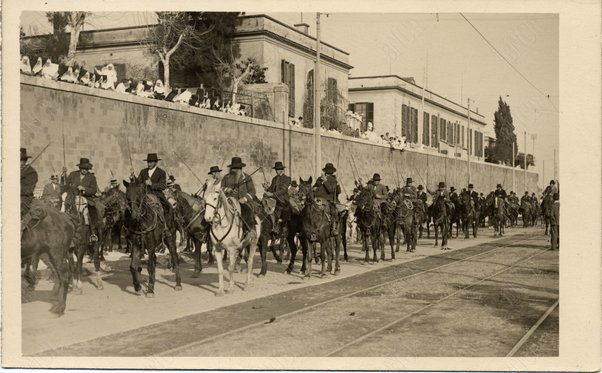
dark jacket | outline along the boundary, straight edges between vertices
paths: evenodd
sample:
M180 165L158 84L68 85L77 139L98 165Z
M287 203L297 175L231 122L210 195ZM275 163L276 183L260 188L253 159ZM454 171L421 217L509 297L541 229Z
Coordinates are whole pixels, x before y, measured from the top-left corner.
M319 177L313 187L316 188L315 196L326 200L333 203L338 202L338 196L341 191L340 186L339 186L335 175L327 175L325 178Z
M167 177L165 171L158 167L157 166L153 173L151 178L150 176L151 186L148 188L156 194L159 194L156 192L162 192L167 186ZM137 178L137 183L143 183L147 180L149 180L149 170L150 169L146 168L141 170Z
M427 194L423 191L419 191L421 192L417 192L417 199L422 200L425 205L427 201Z
M274 176L270 185L266 191L273 193L278 205L287 204L289 197L288 188L291 183L291 178L283 174L283 175L279 176L279 175Z
M26 197L33 197L33 193L35 189L38 179L38 175L36 170L30 165L26 164L21 170L21 190L20 195Z
M559 205L560 207L559 201L555 201L552 205L551 211L551 215L550 224L553 225L559 225Z
M505 198L507 197L506 191L503 189L499 189L501 190L496 189L494 192L494 196L496 197Z
M412 200L416 200L417 198L417 190L413 185L411 186L406 185L401 188L401 192L402 196L403 197L406 193L410 195L410 197L408 197Z
M221 182L221 186L230 188L233 191L229 194L239 199L245 197L246 197L247 201L250 201L255 199L256 192L252 178L244 172L242 172L239 178L234 172L230 172L223 177ZM245 181L241 183L244 179Z
M92 197L99 191L96 179L94 175L88 172L82 179L80 171L74 171L69 174L66 180L66 187L73 190L73 192L77 194L77 187L81 185L86 189L82 191L82 195L86 197Z

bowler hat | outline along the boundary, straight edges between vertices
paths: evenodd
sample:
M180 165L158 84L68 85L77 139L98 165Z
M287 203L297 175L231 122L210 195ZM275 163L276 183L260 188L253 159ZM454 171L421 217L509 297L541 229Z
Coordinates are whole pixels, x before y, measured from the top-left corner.
M297 187L298 185L297 181L295 180L294 179L291 183L292 188L293 187Z
M239 157L233 157L230 165L227 166L233 169L240 169L246 166L246 164L242 162L241 158Z
M406 183L412 183L413 181L411 177L410 177L406 179Z
M281 170L285 169L285 167L281 161L277 161L276 163L275 161L275 166L272 168L276 170Z
M452 192L456 190L455 187L451 186L453 187L450 187L450 191L452 191Z
M373 176L372 180L375 181L381 181L381 178L379 174L377 173L376 172Z
M473 184L471 183L467 185L469 186L468 187L469 189L474 188Z
M497 184L496 187L497 188L502 188L502 185L501 184Z
M114 185L118 184L118 180L116 178L112 178L110 181L110 183Z
M93 166L90 162L88 158L80 158L79 164L77 164L77 168L78 167L81 169L91 169Z
M323 171L327 174L334 174L332 173L336 172L336 168L334 167L332 163L327 163L323 169L321 170Z
M29 158L31 158L31 156L27 155L27 151L26 148L20 148L20 160L25 160Z
M423 190L424 189L422 185L418 185L417 189L419 190Z
M217 166L212 166L211 165L210 170L208 173L209 175L215 172L221 172L222 170Z
M445 186L445 182L439 182L438 187L440 188L444 188Z
M150 162L156 162L162 159L158 158L157 153L148 153L147 158L146 157L145 161Z

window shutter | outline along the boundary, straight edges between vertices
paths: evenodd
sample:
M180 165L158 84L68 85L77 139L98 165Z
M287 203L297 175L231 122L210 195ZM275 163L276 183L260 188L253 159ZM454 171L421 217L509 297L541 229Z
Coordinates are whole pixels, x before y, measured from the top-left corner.
M367 116L369 121L374 125L374 104L372 103L367 103Z
M289 84L289 116L294 117L295 117L295 65L293 64L289 64L288 80Z

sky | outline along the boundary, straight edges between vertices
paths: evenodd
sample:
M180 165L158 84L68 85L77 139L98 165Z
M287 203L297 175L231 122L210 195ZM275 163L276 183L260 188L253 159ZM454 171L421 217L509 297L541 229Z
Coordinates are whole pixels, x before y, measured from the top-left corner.
M545 186L552 177L554 169L554 149L558 148L559 108L559 27L557 14L464 14L465 20L460 13L380 13L332 13L321 15L321 40L350 53L351 76L394 74L405 77L412 76L418 85L423 85L426 70L428 89L453 101L467 105L467 99L471 98L471 108L479 111L490 125L488 132L493 134L493 118L500 97L510 105L520 152L524 151L524 131L527 132L527 153L534 153L536 160L535 171L540 172L540 184ZM153 14L142 12L101 12L90 16L84 28L88 30L144 24L153 22ZM21 22L27 35L49 33L51 29L43 12L22 13ZM315 37L316 13L270 13L272 17L291 25L302 21L310 25L309 33ZM545 181L542 177L542 166L545 161ZM484 40L479 31L488 41Z

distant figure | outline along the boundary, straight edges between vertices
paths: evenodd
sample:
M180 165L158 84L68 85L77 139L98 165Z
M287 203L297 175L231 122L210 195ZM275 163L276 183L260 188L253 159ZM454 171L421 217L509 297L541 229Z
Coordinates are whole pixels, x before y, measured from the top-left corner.
M62 188L59 182L59 178L57 174L52 174L50 178L51 182L45 185L43 191L42 196L42 200L50 204L55 208L60 209L61 205L61 200Z
M559 250L559 193L557 192L553 194L553 199L552 212L550 221L551 225L551 250Z

